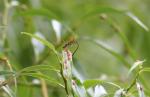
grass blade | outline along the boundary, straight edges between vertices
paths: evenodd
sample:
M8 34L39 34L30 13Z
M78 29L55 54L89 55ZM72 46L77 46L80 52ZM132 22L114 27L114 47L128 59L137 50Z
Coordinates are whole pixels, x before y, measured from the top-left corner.
M84 18L86 18L92 16L96 14L105 13L121 13L125 12L125 11L114 9L116 8L106 7L96 7L91 10L85 15L84 14Z
M89 37L84 37L84 39L90 41L94 43L106 51L112 55L117 59L120 61L128 68L131 66L130 63L127 62L124 57L114 51L107 45L101 41L96 39L92 39Z
M131 68L130 69L128 73L129 74L135 69L140 66L146 61L144 59L143 61L139 61L135 62Z
M128 16L140 26L141 26L144 30L149 31L149 28L137 17L133 14L133 13L129 12L124 13Z
M149 28L136 16L132 13L126 10L119 10L114 8L108 7L96 7L94 8L87 13L87 14L83 16L83 19L85 19L91 16L102 13L115 13L122 14L129 17L130 18L135 22L141 27L145 30L148 31L149 31Z

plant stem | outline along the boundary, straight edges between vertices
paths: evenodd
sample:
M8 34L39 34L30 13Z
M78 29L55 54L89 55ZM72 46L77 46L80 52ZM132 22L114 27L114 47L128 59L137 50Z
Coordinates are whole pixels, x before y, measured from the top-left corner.
M7 58L0 58L1 62L2 61L7 65L11 72L14 72L12 66L8 60ZM15 76L13 74L12 78L13 76L15 87L15 94L17 94L17 80Z
M4 0L5 9L4 9L3 22L4 26L7 26L8 24L8 14L9 8L9 4L8 0Z
M133 50L131 46L129 41L125 35L121 30L119 26L117 26L117 25L113 20L106 18L102 20L104 20L104 21L108 22L108 23L112 29L116 32L117 32L117 33L124 43L127 48L128 52L129 50L129 55L131 56L133 60L136 60L137 56L137 52L136 54L135 50Z
M41 79L41 83L42 89L43 97L50 97L48 95L48 91L46 83L44 79Z
M67 81L63 74L63 65L60 63L61 66L60 73L63 79L65 86L65 90L67 95L69 95L67 84Z
M137 80L139 76L139 72L138 72L135 77L130 86L126 89L126 93L128 93L133 86L135 85Z
M129 41L125 35L116 24L112 22L111 24L110 22L110 26L114 29L114 31L118 32L118 34L124 43L128 50L130 55L134 61L135 59L136 61L137 56L136 52L133 50L131 46Z
M131 84L126 90L126 92L127 94L136 83L138 78L139 78L140 72L141 72L143 68L139 68L139 70L138 70L136 75Z

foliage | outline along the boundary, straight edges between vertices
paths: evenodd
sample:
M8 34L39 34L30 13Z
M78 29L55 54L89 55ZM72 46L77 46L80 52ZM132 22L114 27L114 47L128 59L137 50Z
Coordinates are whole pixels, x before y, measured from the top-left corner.
M150 69L149 65L150 61L150 56L149 51L150 47L149 14L149 0L145 0L141 1L137 0L128 0L124 1L114 0L110 1L104 0L34 0L1 0L0 3L0 88L0 97L149 97L150 95L149 75Z

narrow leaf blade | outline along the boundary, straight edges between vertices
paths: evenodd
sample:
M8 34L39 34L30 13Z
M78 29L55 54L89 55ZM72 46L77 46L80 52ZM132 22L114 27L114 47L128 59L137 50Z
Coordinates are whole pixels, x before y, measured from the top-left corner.
M141 26L144 30L149 31L149 28L137 17L133 14L133 13L129 12L124 13L128 16L140 26Z
M27 72L35 71L48 70L57 71L59 70L54 67L49 65L35 65L37 66L33 66L27 67L21 70L20 73Z
M90 80L85 80L83 83L83 87L84 85L85 89L87 89L94 86L102 84L104 84L104 83L115 87L120 89L121 87L118 85L112 82L109 82L97 79L88 79Z
M58 85L62 87L65 87L63 85L56 80L52 78L49 76L45 75L41 73L23 73L20 75L29 76L36 77L37 78L41 78L47 81L52 85L54 85L52 84Z
M144 61L145 63L145 60L141 61L139 61L135 62L131 68L130 69L128 73L129 74L135 69L143 64Z
M52 50L53 50L53 51L56 55L57 51L55 49L54 45L49 42L48 41L41 38L37 36L30 33L25 32L21 32L22 34L27 35L36 39L40 42L48 47Z

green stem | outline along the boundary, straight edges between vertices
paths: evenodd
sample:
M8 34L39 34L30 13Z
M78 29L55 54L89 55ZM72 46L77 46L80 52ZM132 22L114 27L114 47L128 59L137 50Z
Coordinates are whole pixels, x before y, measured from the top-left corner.
M4 0L5 9L4 9L3 22L4 26L7 26L8 22L8 14L9 8L9 4L8 0Z
M63 64L60 63L61 67L60 71L61 69L60 73L63 79L65 86L65 90L67 95L69 95L67 83L67 81L63 74Z
M130 86L126 89L126 93L128 93L136 83L137 80L139 76L139 72L138 72L135 77Z
M135 77L130 85L126 90L126 92L127 94L136 83L138 78L139 78L140 72L141 72L143 68L140 68L137 73Z

